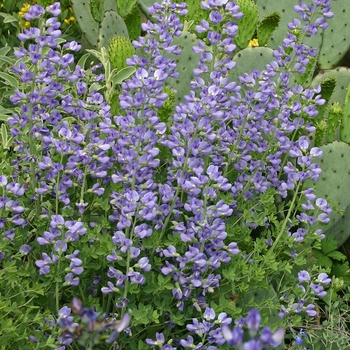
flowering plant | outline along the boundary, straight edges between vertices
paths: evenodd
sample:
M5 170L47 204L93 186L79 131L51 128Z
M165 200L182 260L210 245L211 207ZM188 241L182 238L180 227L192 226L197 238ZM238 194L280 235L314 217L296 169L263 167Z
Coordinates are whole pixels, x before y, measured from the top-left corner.
M182 50L171 42L183 32L180 17L186 14L186 5L164 1L149 8L154 20L142 26L147 35L132 43L140 52L126 61L136 72L121 85L119 113L112 116L110 105L95 87L103 81L99 65L88 68L75 64L75 55L82 47L76 41L66 42L61 37L58 2L45 8L32 5L23 17L32 24L18 36L22 44L13 54L18 60L12 69L21 81L10 100L16 106L8 124L13 141L12 150L2 165L0 206L2 235L0 241L1 287L7 304L30 316L30 323L20 336L8 337L18 347L72 349L80 345L90 349L150 349L215 349L231 346L253 349L282 346L284 329L288 332L317 316L318 303L332 286L330 277L315 264L311 254L313 246L319 246L323 236L322 229L331 211L326 199L316 198L309 183L317 180L321 172L320 166L313 161L323 154L307 137L315 130L312 119L323 102L319 88L309 89L289 81L292 73L304 74L310 57L316 57L316 50L303 43L303 39L327 27L326 20L332 17L328 0L315 0L313 6L296 6L305 24L296 19L287 27L292 31L299 30L303 35L288 34L281 47L274 52L275 59L262 71L247 72L234 83L227 75L235 66L232 55L236 48L234 39L239 29L236 22L243 15L236 3L225 0L209 0L201 4L210 16L196 28L199 33L206 33L206 47L200 39L192 49L200 58L191 83L191 92L164 117L160 118L164 104L168 101L171 79L178 79L176 57ZM15 291L20 289L20 302L14 304ZM9 326L17 310L8 311ZM259 331L261 320L270 326Z

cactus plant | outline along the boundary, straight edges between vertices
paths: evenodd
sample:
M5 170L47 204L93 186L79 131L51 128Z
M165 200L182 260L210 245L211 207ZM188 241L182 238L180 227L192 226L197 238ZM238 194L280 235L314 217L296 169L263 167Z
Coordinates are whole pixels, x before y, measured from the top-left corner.
M129 1L121 0L116 0L118 14L124 18L128 16L133 10L136 6L137 2L137 0L127 0Z
M345 100L343 115L340 130L340 140L349 144L350 144L350 88L350 84L347 89L347 92Z
M349 10L344 1L332 2L332 11L335 15L336 20L332 19L328 22L329 26L325 32L320 29L318 34L310 38L305 38L304 42L312 47L320 47L320 52L318 60L319 67L324 70L334 68L346 54L350 47L350 25L348 19L350 10ZM299 0L282 0L276 1L256 0L256 5L258 6L260 15L263 16L273 11L278 12L281 16L279 28L287 28L287 24L296 16L296 13L289 11L290 5L299 5ZM275 31L268 44L269 47L277 48L281 43L285 35L285 30L279 30Z
M127 66L126 61L127 58L131 58L134 53L135 53L135 49L131 43L130 40L122 36L117 35L112 38L109 44L108 49L109 56L112 63L114 67L120 70Z
M335 134L337 130L340 125L343 115L344 112L339 102L336 102L331 105L330 105L328 114L326 132L326 143L330 143L334 141L335 139Z
M243 75L245 73L250 73L253 69L264 70L267 64L274 60L273 54L273 50L267 47L263 47L257 46L259 47L249 47L242 50L237 53L233 58L236 63L236 67L228 72L231 81L238 81L238 77Z
M349 21L350 9L347 2L341 1L332 1L331 10L334 14L334 18L329 21L329 26L323 34L322 46L320 49L318 60L320 68L324 70L336 67L349 50L350 48L350 23Z
M235 42L240 49L243 49L247 47L255 32L258 22L259 15L257 6L255 4L252 0L238 0L236 4L240 6L240 11L244 13L244 15L241 19L236 22L239 28L238 33L235 38Z
M329 215L330 221L324 229L325 236L333 237L338 243L340 246L350 235L350 230L345 230L342 228L344 224L344 219L349 225L350 217L350 197L346 190L344 191L348 186L350 170L350 145L340 141L336 141L320 147L323 152L323 157L316 162L321 164L322 172L318 180L314 186L315 188L315 194L317 197L326 199L332 206L333 212ZM338 211L348 212L348 216L343 215ZM307 183L306 186L312 187L311 183Z
M112 37L118 35L125 36L123 37L128 38L128 33L126 25L122 18L118 14L116 11L110 10L105 12L103 21L100 26L99 35L98 41L99 47L107 47Z
M90 4L90 10L93 17L96 22L101 23L103 19L104 9L104 1L96 0L90 0L89 6Z
M265 46L275 30L277 28L281 18L280 14L276 12L273 12L264 17L260 22L257 27L257 38L260 46Z
M294 11L290 11L291 6L295 5L299 5L299 0L281 0L277 1L255 0L256 4L259 10L260 19L264 17L272 12L276 12L280 14L279 30L274 31L267 45L270 47L275 49L282 44L282 42L285 37L288 30L287 25L294 17L298 17ZM309 45L313 47L320 47L321 41L321 33L318 33L317 35L310 38L305 38L304 42Z
M334 78L336 81L336 86L330 99L330 104L337 101L343 103L345 100L348 85L350 84L350 69L346 67L339 67L332 70L321 71L313 80L310 85L312 88L321 84L325 80L329 78Z
M117 14L116 0L105 0L103 3L103 12L101 6L97 6L97 2L93 0L88 1L72 0L72 5L75 15L87 44L95 49L105 46L107 46L111 38L115 35L122 35L128 38L128 33L127 28L122 18Z
M334 237L337 243L338 248L346 242L350 236L350 206L347 206L346 210L343 213L333 226L329 229L328 229L323 233L328 237Z
M190 92L191 88L190 83L194 78L192 70L198 66L199 60L199 56L193 52L192 47L197 44L197 36L191 33L184 31L179 37L175 37L172 43L173 45L177 45L181 48L182 52L177 56L176 55L177 70L180 74L178 78L174 79L173 78L169 79L170 87L177 91L177 100L182 101L184 96ZM170 58L173 58L173 55L166 55Z

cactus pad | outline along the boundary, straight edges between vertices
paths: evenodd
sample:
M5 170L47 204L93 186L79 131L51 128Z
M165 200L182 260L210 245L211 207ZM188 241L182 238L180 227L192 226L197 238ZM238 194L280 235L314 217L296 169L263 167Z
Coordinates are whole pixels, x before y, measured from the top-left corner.
M254 34L256 30L257 25L259 16L258 9L254 2L251 0L238 0L236 4L240 6L240 11L244 13L244 15L241 19L237 21L238 29L239 27L238 33L235 38L235 42L240 49L243 49L247 47Z
M125 23L122 18L118 15L116 11L111 10L105 12L103 20L100 26L98 44L99 42L99 47L107 47L112 37L116 35L120 35L128 38L128 32Z
M325 235L333 237L340 245L349 237L343 232L339 232L335 229L341 224L337 222L342 218L342 214L338 212L340 210L345 212L350 205L350 197L347 191L350 177L350 146L343 142L335 141L331 143L320 147L323 152L323 155L321 159L316 159L316 162L320 164L322 172L315 186L315 195L319 198L325 198L332 207L333 211L329 216L330 221L326 226L322 225ZM313 187L308 183L305 188Z
M110 59L114 67L120 70L126 67L127 66L126 61L127 58L131 58L134 53L135 53L135 49L131 43L130 40L122 36L114 36L111 40L108 47L108 51Z
M276 12L272 12L274 13L269 14L263 18L257 27L257 35L258 41L260 46L266 46L268 42L273 33L278 26L279 23L281 18L280 14Z
M330 103L335 102L340 102L342 105L345 100L348 85L350 84L350 69L346 67L339 67L332 70L321 71L313 80L311 84L311 88L321 84L325 80L329 78L334 78L336 81L336 85L331 98L330 99Z
M175 37L172 43L174 45L178 45L182 51L179 55L175 56L175 58L177 65L177 72L179 73L179 77L175 79L169 79L169 83L170 87L177 91L177 101L183 101L183 97L190 92L191 89L190 84L193 79L194 81L193 69L197 67L199 60L199 56L193 52L192 47L197 44L198 39L194 34L187 32L183 32L180 37ZM170 58L174 58L174 55L165 55Z
M236 67L229 71L229 76L232 81L238 81L238 77L243 75L245 73L249 73L254 70L264 70L267 64L274 60L273 54L273 50L266 47L262 47L249 47L245 49L238 52L233 58L236 63Z

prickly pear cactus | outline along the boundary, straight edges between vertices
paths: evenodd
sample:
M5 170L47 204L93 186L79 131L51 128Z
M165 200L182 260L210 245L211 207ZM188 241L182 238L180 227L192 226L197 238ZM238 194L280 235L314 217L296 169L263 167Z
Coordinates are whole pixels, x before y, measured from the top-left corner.
M154 4L158 0L137 0L138 5L141 11L145 14L147 18L150 18L148 11L148 8Z
M122 35L128 38L128 33L127 28L122 18L117 14L116 0L106 0L102 1L90 0L83 1L79 0L72 0L72 5L74 13L83 34L83 37L89 46L95 49L107 46L111 38L115 35Z
M109 44L108 49L110 60L112 62L113 66L119 70L123 69L127 66L126 61L127 58L131 58L134 53L135 53L135 49L131 43L130 40L122 36L117 35L112 38Z
M287 24L292 21L293 18L300 18L295 11L291 11L292 6L299 5L299 0L282 0L274 1L258 0L254 0L257 6L259 11L259 15L262 21L264 17L273 12L277 12L281 16L278 28L279 29L274 31L267 45L270 47L275 49L282 44L283 39L285 38L288 31ZM312 47L320 47L321 41L321 32L316 35L310 38L305 38L304 42ZM332 6L334 3L332 1Z
M237 53L233 58L236 63L236 67L230 70L228 74L231 80L237 82L239 76L243 76L244 73L249 73L253 70L264 70L267 64L274 60L273 54L273 50L267 47L262 47L249 47L242 50Z
M330 143L334 141L336 136L336 132L338 129L342 121L344 112L339 102L335 102L329 106L327 121L326 136L326 143Z
M129 15L136 6L137 2L137 0L116 0L118 14L124 18Z
M86 40L89 44L95 48L98 48L97 41L99 33L99 23L95 21L91 11L90 1L72 0L72 5L75 17L79 24L81 30Z
M345 100L348 85L350 84L350 69L346 67L339 67L332 70L321 71L313 80L311 84L311 88L321 84L325 80L329 78L334 78L336 81L336 85L329 103L338 102L343 103Z
M111 10L105 12L103 20L100 26L98 44L99 42L99 47L107 47L110 41L113 36L118 35L123 36L127 38L128 34L127 28L122 18L118 15L116 11Z
M268 42L273 33L278 26L279 23L281 18L280 14L276 12L272 12L274 13L269 14L263 18L257 27L257 38L260 46L266 46Z
M350 145L339 141L335 141L331 143L320 147L323 152L322 158L317 160L321 167L322 171L321 175L315 185L307 183L305 188L315 187L315 194L317 197L326 199L334 211L329 215L330 221L327 225L322 227L326 236L332 237L337 241L339 246L350 236L350 230L339 230L342 225L339 221L343 216L339 211L345 211L349 210L350 202L350 197L348 192L350 176ZM350 224L350 216L343 218L343 220L347 219Z
M258 22L259 15L257 6L255 4L252 0L237 0L236 4L240 6L240 11L244 13L244 15L241 19L237 21L238 29L239 27L238 33L235 38L235 42L240 49L243 49L247 47L255 32Z
M350 206L348 206L344 212L337 221L331 228L326 230L324 233L327 237L334 237L337 243L338 248L347 241L350 236Z
M331 1L331 10L334 14L333 18L329 20L329 27L324 31L322 45L318 59L320 68L323 69L330 69L336 67L349 50L350 48L350 20L349 22L350 10L349 3L346 1Z
M184 31L179 37L175 37L171 45L178 45L182 51L178 56L170 55L166 55L170 58L175 58L177 65L177 70L179 73L179 77L175 79L169 79L169 86L177 91L177 101L183 101L183 97L190 92L191 89L190 84L193 79L194 81L193 69L197 67L199 62L199 56L193 52L192 47L197 44L198 40L196 35Z
M93 17L96 22L101 23L103 19L104 9L104 0L90 0L90 10Z
M341 125L340 130L340 140L349 144L350 144L350 84L347 89L347 93L346 95L343 113Z

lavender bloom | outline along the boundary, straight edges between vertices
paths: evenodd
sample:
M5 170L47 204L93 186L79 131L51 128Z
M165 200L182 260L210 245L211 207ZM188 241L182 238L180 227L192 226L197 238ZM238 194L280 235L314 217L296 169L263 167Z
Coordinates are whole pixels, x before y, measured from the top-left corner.
M317 280L319 282L325 285L326 285L330 284L332 280L330 279L326 273L322 273L318 275Z
M327 294L327 293L321 285L312 283L311 282L310 286L315 294L315 295L320 297L322 298L326 296Z
M298 279L300 283L301 281L301 283L306 281L310 281L310 276L308 272L304 270L303 270L298 273Z

